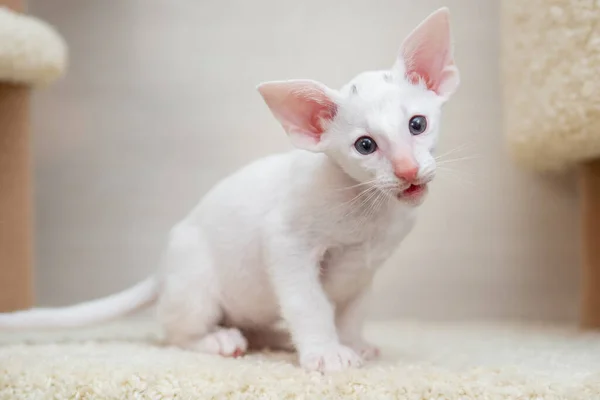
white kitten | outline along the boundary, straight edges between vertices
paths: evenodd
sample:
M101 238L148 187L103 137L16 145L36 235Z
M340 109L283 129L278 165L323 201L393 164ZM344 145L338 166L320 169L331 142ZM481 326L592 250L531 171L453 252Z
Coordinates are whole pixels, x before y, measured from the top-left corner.
M453 60L448 10L443 8L430 15L405 39L395 65L389 70L362 73L338 91L314 81L300 80L263 83L257 89L298 150L263 158L239 170L216 185L190 214L172 229L162 270L155 276L123 292L98 300L60 309L36 309L0 315L0 329L74 327L110 320L157 302L157 316L169 343L188 349L230 356L243 354L254 339L275 347L286 345L271 330L281 319L286 323L303 367L313 370L328 371L358 365L379 353L362 338L365 302L374 274L414 226L416 207L421 204L435 172L434 148L439 134L441 108L458 86L459 76Z

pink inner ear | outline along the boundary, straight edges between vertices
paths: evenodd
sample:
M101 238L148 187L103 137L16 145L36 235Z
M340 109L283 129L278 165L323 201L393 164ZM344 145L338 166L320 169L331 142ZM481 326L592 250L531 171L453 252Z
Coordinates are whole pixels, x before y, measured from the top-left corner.
M304 95L292 94L286 98L283 104L282 114L290 125L304 132L313 134L315 136L320 136L326 128L322 122L332 120L335 116L337 109L336 105L328 98L320 93L313 93L305 98Z
M336 115L337 107L333 100L327 95L324 88L312 81L290 81L288 82L275 82L263 84L259 88L260 92L276 118L280 121L286 131L291 134L301 134L311 137L317 142L326 128L324 122L332 120Z
M406 78L415 85L421 81L425 83L426 87L439 95L445 80L454 78L448 72L454 64L451 52L451 38L449 22L449 14L445 9L434 13L419 25L409 36L402 45L401 54L404 63Z
M410 58L412 62L407 67L406 76L409 81L414 84L421 82L425 83L427 89L433 91L439 95L439 90L445 77L444 70L446 66L452 65L451 62L447 61L447 53L441 51L437 54L432 54L429 52L422 52L426 54L413 53Z

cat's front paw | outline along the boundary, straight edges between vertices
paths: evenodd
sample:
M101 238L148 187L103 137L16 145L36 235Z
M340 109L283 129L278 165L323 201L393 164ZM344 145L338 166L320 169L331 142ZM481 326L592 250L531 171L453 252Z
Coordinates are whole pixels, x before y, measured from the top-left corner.
M362 366L363 360L353 349L337 343L331 345L312 348L302 352L300 356L300 363L303 368L312 371L327 372L338 371L349 368Z

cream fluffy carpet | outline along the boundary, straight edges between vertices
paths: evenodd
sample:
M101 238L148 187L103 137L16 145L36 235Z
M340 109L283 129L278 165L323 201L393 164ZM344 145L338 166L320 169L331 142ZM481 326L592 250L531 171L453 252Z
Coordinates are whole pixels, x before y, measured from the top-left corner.
M0 6L0 80L13 83L22 83L38 87L45 87L63 75L67 67L68 49L64 40L54 27L44 21L29 15L23 14L13 11L5 6Z
M157 343L160 338L159 329L150 321L137 319L97 328L68 332L9 334L0 334L0 399L255 399L341 399L600 399L600 334L582 334L566 329L499 327L475 325L436 325L401 323L374 323L367 328L368 337L382 347L383 359L362 369L322 376L316 373L307 373L296 366L294 354L254 354L238 360L226 359L161 347Z
M597 76L600 65L600 31L598 23L600 16L600 3L595 0L500 0L501 42L501 58L504 124L509 150L519 164L540 171L565 169L580 161L598 158L600 154L600 81Z

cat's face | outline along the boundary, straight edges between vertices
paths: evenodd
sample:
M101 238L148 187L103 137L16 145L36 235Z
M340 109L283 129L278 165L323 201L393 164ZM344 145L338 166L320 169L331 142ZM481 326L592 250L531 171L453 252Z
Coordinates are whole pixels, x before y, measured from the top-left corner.
M337 112L323 136L323 151L333 159L354 179L369 186L373 185L403 201L415 204L420 203L427 190L427 185L435 176L436 167L434 151L438 138L442 101L424 86L411 84L393 71L376 71L360 74L340 90L337 102Z
M396 62L390 70L365 72L359 75L339 90L333 90L318 82L307 80L296 80L265 83L259 86L259 90L274 115L280 122L296 146L311 151L324 153L337 162L352 178L366 185L373 185L407 203L415 205L420 204L427 190L427 184L434 178L436 166L434 152L440 128L441 108L458 87L459 76L452 54L448 9L440 9L424 20L403 42Z

